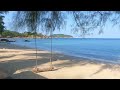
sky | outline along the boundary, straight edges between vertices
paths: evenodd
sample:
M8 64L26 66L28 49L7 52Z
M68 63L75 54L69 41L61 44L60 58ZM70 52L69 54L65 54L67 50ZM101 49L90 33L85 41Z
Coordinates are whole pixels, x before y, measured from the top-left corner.
M114 28L110 22L107 22L106 27L105 25L104 32L102 34L98 34L98 29L95 29L92 33L94 34L86 36L86 38L120 38L120 28L116 27L118 26L115 27ZM67 21L67 23L66 28L59 31L60 30L56 30L52 33L55 34L63 34L72 35L72 36L77 38L81 37L80 34L81 33L73 33L71 30L71 26L70 28L69 24L72 23L72 19L70 17ZM8 30L13 30L12 27L12 19L14 12L15 11L11 11L7 14L6 14L4 19L5 25Z

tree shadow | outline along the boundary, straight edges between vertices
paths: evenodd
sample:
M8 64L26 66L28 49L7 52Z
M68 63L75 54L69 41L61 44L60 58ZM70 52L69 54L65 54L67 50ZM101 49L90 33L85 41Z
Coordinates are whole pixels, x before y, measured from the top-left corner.
M11 55L9 56L0 56L0 59L6 58L10 58L15 56L17 55Z
M34 79L35 78L40 78L41 80L41 77L38 77L37 74L33 73L32 72L32 68L34 68L36 64L35 60L31 59L28 60L11 60L3 62L0 63L0 68L8 74L8 76L14 78L14 75L16 77L20 77L18 76L22 75L22 72L20 75L20 73L18 74L14 74L15 72L20 70L25 69L29 70L29 72L28 73L29 73L34 76L29 77ZM41 59L39 59L38 62L38 66L46 63L49 62L49 59L43 58ZM28 74L26 73L28 72L24 72L23 74L26 75L28 75L26 77L30 74Z
M93 64L93 65L98 64L97 62L89 61L88 60L81 60L81 59L78 60L77 58L77 62L76 59L69 59L70 61L66 62L55 64L55 66L64 66L64 67L72 67L77 65L77 66L84 66L88 64ZM63 60L66 61L66 60ZM72 61L71 61L72 60Z
M0 62L0 68L1 68L9 74L9 76L11 76L13 78L18 78L23 79L21 78L28 79L45 79L45 77L43 77L32 72L31 70L34 66L35 68L36 63L35 59L30 59L24 58L24 61L23 59L19 59L9 60L4 62ZM60 63L54 64L54 65L59 67L60 66L67 67L71 67L77 65L75 64L82 66L89 64L100 64L100 62L97 62L80 58L77 58L75 57L62 54L54 53L53 56L52 60L54 61L61 60L69 60L71 61ZM50 61L51 53L39 53L38 51L37 57L38 55L37 61L38 59L38 66L42 65L43 64L48 63ZM93 73L92 75L94 75L101 72L103 70L109 68L114 69L112 68L117 69L119 68L109 64L106 64L102 66L101 65L100 69ZM36 53L29 53L25 54L18 54L20 55L24 55L29 57L32 56L36 56ZM30 71L24 71L20 73L15 74L16 70L17 71L22 69L27 69ZM10 58L18 55L12 55L10 56L4 56L0 57L0 59L3 58L3 59L6 58ZM38 50L41 51L45 51L43 50ZM41 57L43 58L39 58L39 56ZM23 48L24 47L20 48L23 49ZM27 50L26 47L25 49ZM6 51L5 53L7 53Z
M75 62L75 60L79 61L84 60L82 58L71 56L57 53L53 53L52 56L52 60L55 61L59 59L60 60L67 60L65 59L70 60L74 60ZM51 58L51 53L43 53L39 52L41 53L38 52L37 54L38 58L39 56L43 58ZM21 54L21 55L32 56L36 56L36 53L29 53L25 54Z
M9 74L8 77L9 75L8 79L11 78L18 78L23 79L21 78L27 79L25 78L30 79L28 78L33 79L39 78L39 79L43 78L42 79L46 77L43 77L34 73L31 71L34 66L35 68L36 62L36 60L34 59L30 59L24 58L26 59L17 59L9 60L4 62L0 62L0 68L5 71L5 72ZM42 66L41 65L49 62L50 60L50 55L52 54L48 53L38 53L38 56L39 56L43 57L41 58L38 57L37 63L38 63L38 66ZM55 54L53 57L53 61L56 61L58 59L62 60L66 60L66 56L61 54ZM66 66L70 67L77 64L75 63L77 62L72 63L74 62L70 63L72 62L66 62L59 64L55 64L55 66L63 66L68 67ZM30 56L34 56L35 53L30 53L26 54L22 54L29 57ZM17 73L15 72L23 69L27 69L29 71L24 71L20 73L15 74ZM8 58L13 57L15 56L7 56L5 57L2 58ZM68 56L68 59L73 60L74 60L72 56L72 58Z
M8 51L0 51L0 53L4 53Z
M82 58L74 57L74 56L68 56L69 55L59 54L59 53L55 53L52 55L52 61L64 60L64 61L68 61L68 62L63 62L63 63L55 64L55 66L64 66L64 67L70 67L73 66L77 64L80 63L80 65L86 65L86 64L91 63L92 64L92 63L94 64L93 62L87 61L86 60L85 61ZM37 53L38 58L40 56L41 58L47 59L49 63L49 59L51 58L51 53ZM36 56L36 53L28 53L28 54L22 54L27 56ZM69 61L68 60L69 60ZM72 61L72 62L71 62Z
M48 79L40 75L34 73L30 71L24 71L26 72L22 72L17 74L13 74L12 77L15 79Z
M100 69L95 72L90 76L92 76L101 72L106 69L115 70L120 70L120 66L119 65L109 64L104 64L104 65L100 67Z

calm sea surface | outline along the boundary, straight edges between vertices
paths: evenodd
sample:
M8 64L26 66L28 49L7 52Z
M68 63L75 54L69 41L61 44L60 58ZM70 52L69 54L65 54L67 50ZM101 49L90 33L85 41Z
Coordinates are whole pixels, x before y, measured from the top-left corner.
M63 54L73 56L80 57L88 59L93 59L103 61L116 63L120 63L120 39L99 39L93 38L95 39L86 38L88 39L72 38L65 38L63 39L58 38L54 39L56 38L52 39L52 43L53 49L54 52L58 52ZM50 52L51 48L51 40L49 39L37 39L37 48L40 49L45 50L49 50ZM13 43L15 44L23 46L32 47L30 48L35 48L35 40L33 39L27 39L31 41L29 42L24 42L24 39L23 38L19 39L19 38Z

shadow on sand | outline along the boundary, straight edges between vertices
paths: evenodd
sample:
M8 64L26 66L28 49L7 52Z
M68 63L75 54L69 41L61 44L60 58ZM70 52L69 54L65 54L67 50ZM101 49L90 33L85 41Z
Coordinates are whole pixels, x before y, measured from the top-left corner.
M35 65L35 60L9 60L11 61L1 62L0 64L0 68L7 73L8 73L8 77L9 75L8 80L11 76L11 78L18 79L45 79L45 77L38 75L37 74L32 72L32 69ZM16 74L15 72L18 70L22 70L20 69L26 69L29 71L24 71ZM38 61L38 65L45 63L46 63L49 61L44 59L44 62L41 63L41 61Z
M16 79L47 79L47 78L32 72L31 70L34 66L35 68L35 62L36 64L35 60L31 59L24 58L26 59L22 60L24 59L16 59L3 62L0 62L0 69L1 69L8 73L10 77L6 78L7 79L13 79L11 78ZM80 67L81 66L89 64L100 64L99 62L97 63L98 62L93 62L88 60L88 61L86 60L85 62L83 59L79 60L81 59L77 60L79 59L74 57L64 55L62 54L54 54L53 57L53 61L56 61L58 59L62 60L66 60L67 57L67 60L71 60L75 62L70 63L72 62L66 62L58 64L55 65L57 66L61 66L70 67L75 65L79 63ZM41 65L49 62L50 57L50 53L39 53L36 55L43 57L41 58L38 57L38 65ZM109 68L113 68L111 69L119 68L117 67L114 68L114 66L109 64L104 64L104 65L100 67L98 71L94 72L92 75L99 73L103 70ZM18 70L22 70L20 69L28 69L28 71L24 71L16 74L15 72ZM26 54L22 54L27 56L29 57L32 56L35 56L35 53L30 53ZM8 58L13 57L15 56L8 56L6 57L0 57L0 59L3 58ZM77 62L75 61L76 59L77 61ZM6 51L5 53L7 53Z

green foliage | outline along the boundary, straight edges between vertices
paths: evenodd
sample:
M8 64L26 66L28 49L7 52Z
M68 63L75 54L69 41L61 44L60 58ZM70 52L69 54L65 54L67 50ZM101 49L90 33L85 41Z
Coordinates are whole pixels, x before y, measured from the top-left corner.
M36 35L36 36L40 36L36 33L34 32L25 32L21 34L24 36L22 37L32 37Z
M2 34L3 37L15 37L22 36L20 33L13 31L5 30Z
M56 30L60 30L62 28L66 25L66 20L65 20L68 15L71 15L71 18L74 22L73 26L72 24L72 29L73 31L78 33L79 32L84 36L85 34L89 34L89 32L95 30L97 27L97 31L98 29L101 34L103 28L105 25L105 24L109 18L113 13L118 13L120 16L119 12L107 11L17 11L16 15L14 17L15 23L14 23L16 27L20 29L23 28L27 27L30 32L37 32L37 29L38 31L40 26L41 29L39 30L42 30L48 33L52 34L52 31Z
M4 31L2 34L3 37L33 37L35 35L39 37L43 37L44 35L40 33L36 33L28 32L20 33L15 31L5 30Z
M15 31L5 30L4 31L2 34L3 37L31 37L31 38L35 36L36 34L36 37L44 38L48 38L49 36L44 35L41 33L36 33L28 32L20 33ZM71 35L59 34L53 34L52 37L55 38L53 37L62 38L72 38L72 36Z
M70 26L72 26L72 31L77 33L81 32L79 33L83 36L87 34L88 35L91 33L88 33L94 30L99 30L99 33L102 33L105 25L108 20L113 22L114 25L119 24L120 26L120 11L17 11L14 17L13 18L14 21L13 26L16 27L15 30L19 28L21 31L22 29L27 27L30 32L37 32L39 29L51 34L53 30L59 30L65 26L66 24L66 17L69 17L69 14L74 23Z
M1 36L5 28L3 20L4 16L0 15L0 34Z
M60 11L17 11L17 12L14 17L13 19L14 21L14 26L16 30L16 28L19 29L17 28L21 29L27 27L30 32L36 32L39 28L40 26L42 30L46 32L50 32L52 30L53 32L56 28L58 29L62 28L61 27L64 23L64 17Z

